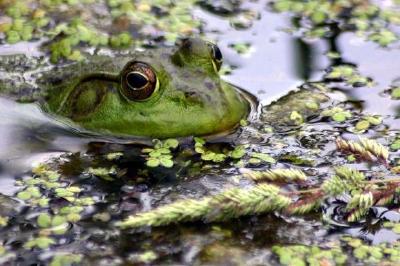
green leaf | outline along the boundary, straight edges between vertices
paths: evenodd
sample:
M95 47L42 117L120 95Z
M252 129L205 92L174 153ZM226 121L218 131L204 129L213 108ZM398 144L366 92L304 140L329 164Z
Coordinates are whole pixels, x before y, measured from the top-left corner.
M194 139L195 143L201 145L203 145L207 142L203 139L198 137L194 137Z
M391 149L397 151L395 150L399 150L400 148L400 139L396 139L390 146Z
M45 249L49 247L51 244L55 244L55 242L52 238L46 237L40 237L36 239L36 243L37 247L42 248L40 249Z
M268 163L272 163L272 164L276 162L276 160L274 158L267 154L261 153L253 152L251 156L254 158L261 159L263 161Z
M19 199L23 200L27 200L31 198L32 196L30 192L26 191L22 191L18 193L17 196Z
M67 221L67 220L64 216L56 215L55 215L52 220L51 223L52 226L58 226L66 223Z
M289 118L297 125L303 124L304 122L303 116L297 111L292 111Z
M357 131L363 131L368 130L370 126L370 122L366 120L362 120L358 122L357 123L355 127Z
M337 113L336 113L332 115L332 119L337 122L343 122L349 117L348 113L344 112L339 112Z
M373 115L375 116L367 116L363 118L368 121L371 124L375 126L376 126L382 123L382 117L378 115Z
M147 166L150 167L154 168L159 166L160 164L160 160L156 158L149 158L146 163Z
M174 149L178 147L179 143L180 142L176 139L169 139L165 140L163 145L165 146L163 147L170 148Z
M174 164L172 160L167 158L160 158L160 164L165 167L168 168L174 167L173 166Z
M392 98L398 100L396 99L400 99L400 87L397 87L391 90L391 96Z
M51 217L50 215L46 213L43 213L39 215L37 219L37 224L40 226L38 227L45 228L49 228L51 225Z

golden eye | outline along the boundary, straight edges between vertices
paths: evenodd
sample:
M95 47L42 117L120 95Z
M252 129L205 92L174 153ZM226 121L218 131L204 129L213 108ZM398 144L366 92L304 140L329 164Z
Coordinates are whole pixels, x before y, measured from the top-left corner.
M142 101L150 98L153 94L158 88L158 80L155 73L151 67L147 64L142 62L134 61L127 64L122 71L121 76L121 92L123 96L129 100L134 101Z
M223 62L223 58L222 53L218 46L210 42L206 43L208 44L210 51L211 56L213 61L213 64L217 72L218 71L219 71Z

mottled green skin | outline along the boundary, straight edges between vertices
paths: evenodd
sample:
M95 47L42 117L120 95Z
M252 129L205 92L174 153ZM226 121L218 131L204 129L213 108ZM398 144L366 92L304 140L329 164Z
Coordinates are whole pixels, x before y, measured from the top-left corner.
M47 96L42 103L43 109L57 118L80 128L101 134L123 136L143 136L157 138L177 137L194 135L198 136L215 134L226 131L235 127L241 119L246 118L250 110L249 104L236 88L220 79L219 75L214 66L209 47L204 41L193 39L188 47L180 47L150 50L142 53L135 53L116 57L94 56L86 61L44 73L36 82L47 91ZM121 95L119 73L128 62L133 60L143 62L151 66L159 79L159 90L147 100L141 101L130 101Z

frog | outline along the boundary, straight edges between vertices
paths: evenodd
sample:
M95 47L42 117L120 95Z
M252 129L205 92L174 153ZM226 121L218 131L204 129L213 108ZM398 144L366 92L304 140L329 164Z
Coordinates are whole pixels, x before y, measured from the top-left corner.
M55 119L80 130L108 136L156 138L160 139L191 136L209 136L222 134L233 131L242 119L246 119L252 111L249 94L222 79L219 73L223 60L222 52L216 44L199 38L186 38L176 47L165 47L118 54L114 56L102 55L94 55L83 61L69 64L60 67L56 66L42 72L32 69L35 85L41 89L41 96L36 99L43 111ZM0 92L4 90L6 82L0 83ZM27 87L26 81L20 88Z

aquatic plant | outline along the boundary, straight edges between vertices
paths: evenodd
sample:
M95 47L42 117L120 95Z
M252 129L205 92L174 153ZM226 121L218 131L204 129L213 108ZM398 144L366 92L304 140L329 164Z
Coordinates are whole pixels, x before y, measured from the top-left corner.
M345 166L339 166L334 169L336 173L317 186L312 186L306 189L290 190L285 189L284 185L299 182L303 184L307 182L307 176L299 169L275 169L263 171L247 171L243 175L259 184L251 188L233 188L215 195L209 196L199 200L187 199L162 206L150 211L136 214L129 217L116 225L124 228L146 226L160 226L178 222L200 220L209 222L225 220L246 215L252 215L269 212L278 211L288 214L304 214L319 209L324 200L346 194L350 197L345 206L347 221L352 222L362 219L371 207L378 205L387 205L397 197L397 189L400 182L399 178L387 179L367 179L363 173L355 169ZM379 162L384 162L387 166L388 152L386 148L372 139L360 138L359 142L348 141L338 138L336 141L338 150L354 154L361 160L374 161L373 158L377 158ZM264 182L279 182L279 184L268 184Z
M62 59L75 60L84 60L84 47L109 47L115 49L126 49L134 44L141 45L145 39L163 41L174 43L179 36L186 36L199 31L200 21L193 19L190 9L196 1L192 0L181 1L178 6L171 0L150 1L146 0L136 1L118 0L50 1L19 0L15 1L2 1L0 15L0 42L3 38L8 43L13 44L23 41L33 41L46 38L46 42L43 47L51 53L51 61L55 63ZM102 14L100 19L96 11L98 6L111 11ZM135 32L135 39L130 32ZM66 16L65 9L70 10ZM105 30L104 25L111 29Z
M272 251L281 265L353 265L357 264L364 265L396 265L400 262L399 241L392 243L382 243L373 246L363 243L362 240L348 236L343 236L340 240L332 241L327 245L275 245L272 247Z
M387 46L399 40L399 36L396 34L395 27L400 24L400 18L396 3L391 6L381 5L373 1L343 0L326 1L322 0L299 1L295 0L275 0L270 3L273 10L277 12L291 12L293 19L292 27L289 31L298 33L308 38L323 38L337 34L338 30L355 32L359 36L377 43L381 46ZM365 78L357 77L356 80L366 82Z
M172 151L172 150L177 148L179 144L178 140L174 139L169 139L162 141L158 140L154 140L155 143L153 148L146 148L142 150L143 153L148 154L148 155L146 159L146 165L150 167L156 167L160 166L160 165L164 167L169 168L173 167L174 163L172 159L173 158Z

